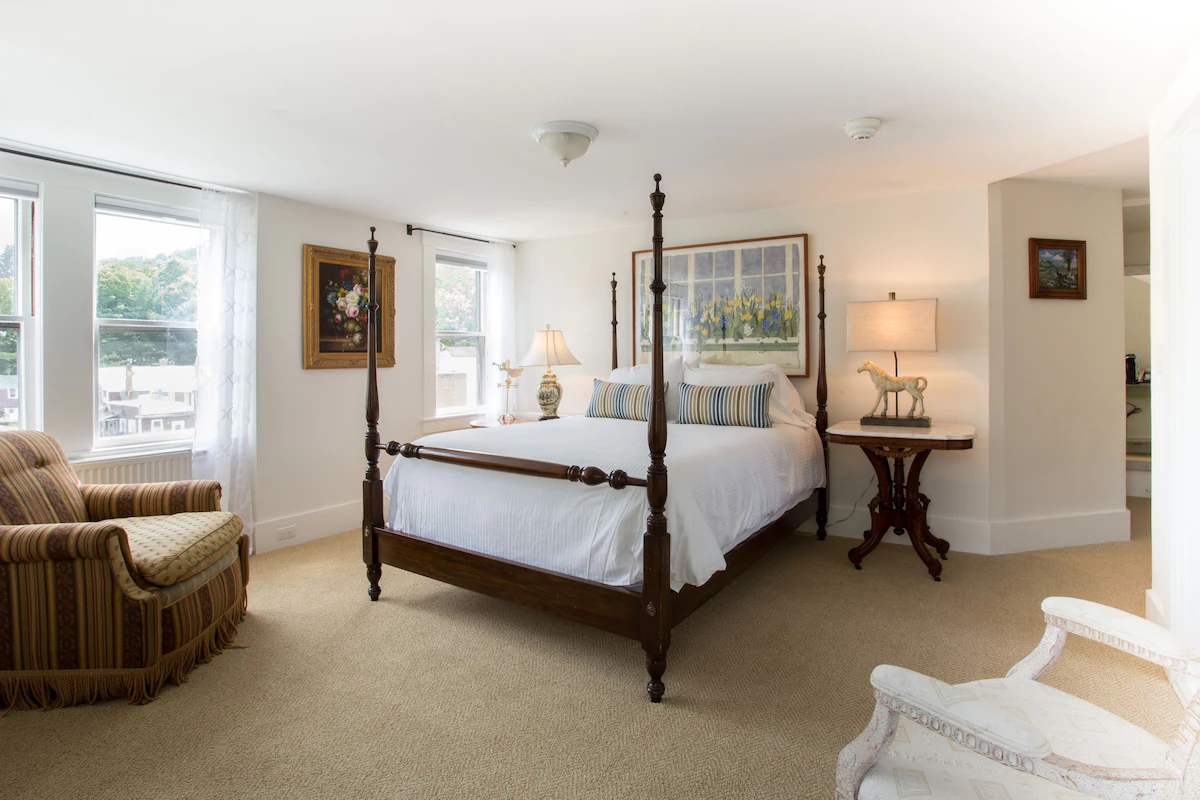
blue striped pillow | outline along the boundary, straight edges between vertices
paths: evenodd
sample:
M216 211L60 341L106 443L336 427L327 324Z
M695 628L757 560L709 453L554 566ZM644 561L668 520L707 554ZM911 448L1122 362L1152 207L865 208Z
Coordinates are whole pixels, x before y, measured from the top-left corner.
M680 384L680 406L678 422L682 424L698 424L768 428L772 426L769 414L769 404L774 382L753 385L729 386L700 386L684 383Z
M643 421L648 421L651 404L650 387L647 385L616 383L594 379L593 394L586 413L587 417L610 418Z

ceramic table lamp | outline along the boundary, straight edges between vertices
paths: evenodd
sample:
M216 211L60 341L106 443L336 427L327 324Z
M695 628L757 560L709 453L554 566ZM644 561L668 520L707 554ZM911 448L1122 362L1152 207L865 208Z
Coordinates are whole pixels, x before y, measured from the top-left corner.
M937 350L936 323L937 299L928 299L898 301L892 292L888 301L847 302L847 352L893 351L895 374L891 375L872 361L865 361L857 371L870 373L877 395L875 408L860 420L863 425L883 425L917 427L930 427L930 420L925 414L923 394L928 382L924 376L899 376L897 352L929 352ZM912 406L905 417L899 415L899 393L903 391L912 397ZM890 392L896 392L895 416L888 416L888 396ZM882 401L883 408L881 416L875 413ZM919 404L920 414L916 414Z
M553 330L548 323L545 330L537 332L529 350L520 363L520 366L545 366L546 370L539 385L537 395L542 414L539 420L556 419L563 391L551 367L558 365L576 365L580 364L567 347L561 330Z

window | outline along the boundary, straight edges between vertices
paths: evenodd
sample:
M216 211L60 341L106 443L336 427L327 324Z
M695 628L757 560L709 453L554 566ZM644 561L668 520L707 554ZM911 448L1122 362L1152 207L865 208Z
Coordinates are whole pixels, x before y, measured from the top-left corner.
M485 405L486 336L485 317L487 281L487 264L483 261L438 252L436 257L434 310L435 314L435 408L438 416L476 411Z
M195 425L197 263L202 234L195 211L98 196L95 210L97 415L95 445L101 447L192 439Z
M33 318L32 278L33 274L34 208L38 195L38 184L0 178L0 387L6 390L0 403L0 429L16 429L36 426L33 392L36 384L31 367L36 364L36 331Z

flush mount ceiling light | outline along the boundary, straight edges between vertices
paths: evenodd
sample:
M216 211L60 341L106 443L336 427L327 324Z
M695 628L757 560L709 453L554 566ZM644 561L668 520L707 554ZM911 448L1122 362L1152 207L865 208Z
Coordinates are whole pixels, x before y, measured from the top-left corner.
M859 141L863 141L871 139L876 133L881 125L881 120L877 118L866 117L852 119L845 123L844 128L845 132L852 140Z
M543 146L566 167L571 161L581 157L586 153L590 145L598 137L598 131L595 127L585 123L574 121L554 121L540 124L532 129L531 134L534 140Z

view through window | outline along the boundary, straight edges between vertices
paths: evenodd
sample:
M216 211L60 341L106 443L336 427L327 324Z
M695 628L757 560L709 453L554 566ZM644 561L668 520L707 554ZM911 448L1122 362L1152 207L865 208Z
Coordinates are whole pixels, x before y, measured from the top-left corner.
M186 210L169 210L153 219L110 206L97 197L96 226L96 352L98 397L96 443L101 447L193 438L195 425L197 262L202 233Z
M443 415L473 411L483 406L486 393L484 384L486 364L485 307L487 275L486 262L438 253L437 257L435 279L436 414Z

